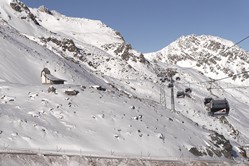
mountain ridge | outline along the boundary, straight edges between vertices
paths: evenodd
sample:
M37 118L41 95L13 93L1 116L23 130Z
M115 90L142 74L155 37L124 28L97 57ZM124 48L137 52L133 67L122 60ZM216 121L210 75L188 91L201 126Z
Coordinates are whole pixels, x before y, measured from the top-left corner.
M183 67L194 68L214 79L218 78L229 77L233 77L228 81L232 81L236 82L236 79L238 79L237 83L246 81L247 83L248 77L248 73L244 71L249 71L248 64L248 60L249 54L244 50L240 48L232 42L218 37L207 35L199 35L201 36L193 35L189 35L187 36L183 36L178 39L172 43L168 46L157 52L145 55L147 58L151 58L153 60L157 60L173 64L176 64ZM240 75L235 75L240 73L244 73ZM240 67L239 70L235 67Z

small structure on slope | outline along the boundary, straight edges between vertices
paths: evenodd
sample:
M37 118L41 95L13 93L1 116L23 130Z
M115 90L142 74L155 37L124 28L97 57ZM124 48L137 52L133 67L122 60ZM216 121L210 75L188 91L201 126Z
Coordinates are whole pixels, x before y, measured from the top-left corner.
M58 78L52 75L49 69L48 68L44 68L41 72L42 84L64 84L65 80Z

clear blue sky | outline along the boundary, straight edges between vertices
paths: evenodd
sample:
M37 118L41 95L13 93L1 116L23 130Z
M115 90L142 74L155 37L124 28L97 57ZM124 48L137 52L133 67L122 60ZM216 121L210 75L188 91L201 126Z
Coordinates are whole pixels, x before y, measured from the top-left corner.
M55 10L67 16L78 17L101 20L105 24L114 29L120 32L128 43L132 44L133 48L144 53L157 51L163 48L178 38L184 35L195 34L200 35L202 34L218 36L232 41L236 43L249 35L249 0L69 0L60 1L58 0L20 0L30 7L39 7L40 5L44 5L51 10ZM249 38L243 42L238 45L248 51L249 51Z

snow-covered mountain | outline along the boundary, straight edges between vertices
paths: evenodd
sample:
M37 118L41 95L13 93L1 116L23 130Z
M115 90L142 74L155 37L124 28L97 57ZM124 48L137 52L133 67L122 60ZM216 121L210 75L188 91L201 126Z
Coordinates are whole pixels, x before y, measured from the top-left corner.
M206 75L214 79L219 78L228 77L232 77L227 81L232 81L241 84L248 83L248 72L244 72L249 70L249 58L248 60L249 53L244 50L240 48L232 42L218 37L212 36L202 35L200 36L192 35L181 37L172 43L168 46L157 52L148 54L147 53L146 57L152 60L161 61L166 63L175 64L182 67L194 68Z
M133 49L131 45L124 40L120 33L110 28L100 21L81 18L73 18L67 17L55 11L51 11L43 6L37 9L31 9L18 0L0 0L0 60L0 146L2 150L22 150L61 151L69 153L106 156L111 155L160 158L167 159L193 158L198 159L228 159L243 160L244 151L241 147L249 142L248 123L248 89L234 88L248 84L247 73L237 74L248 70L248 53L236 46L232 47L234 43L212 36L192 36L183 37L160 51L144 55ZM203 104L203 99L210 96L226 98L229 102L231 109L229 116L208 116ZM175 91L181 91L191 87L192 93L185 98L175 98L175 111L170 110L170 89L165 86L170 82L161 83L159 74L167 74L168 68L176 70L175 81ZM48 67L53 75L67 81L65 85L52 85L56 90L51 92L50 86L41 84L41 70ZM210 82L210 78L222 78L228 76L232 77L224 80ZM69 90L79 92L74 96L70 96L64 92ZM165 95L160 89L164 88Z

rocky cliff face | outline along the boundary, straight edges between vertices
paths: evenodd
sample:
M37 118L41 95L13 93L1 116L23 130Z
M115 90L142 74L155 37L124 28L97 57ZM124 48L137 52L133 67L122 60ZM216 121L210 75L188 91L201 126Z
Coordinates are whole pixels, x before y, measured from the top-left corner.
M17 0L13 0L15 1L10 2L10 5L12 9L20 13L25 13L25 16L22 16L21 19L25 19L29 20L29 19L33 21L36 25L40 25L38 21L37 22L36 17L29 9L25 4Z

